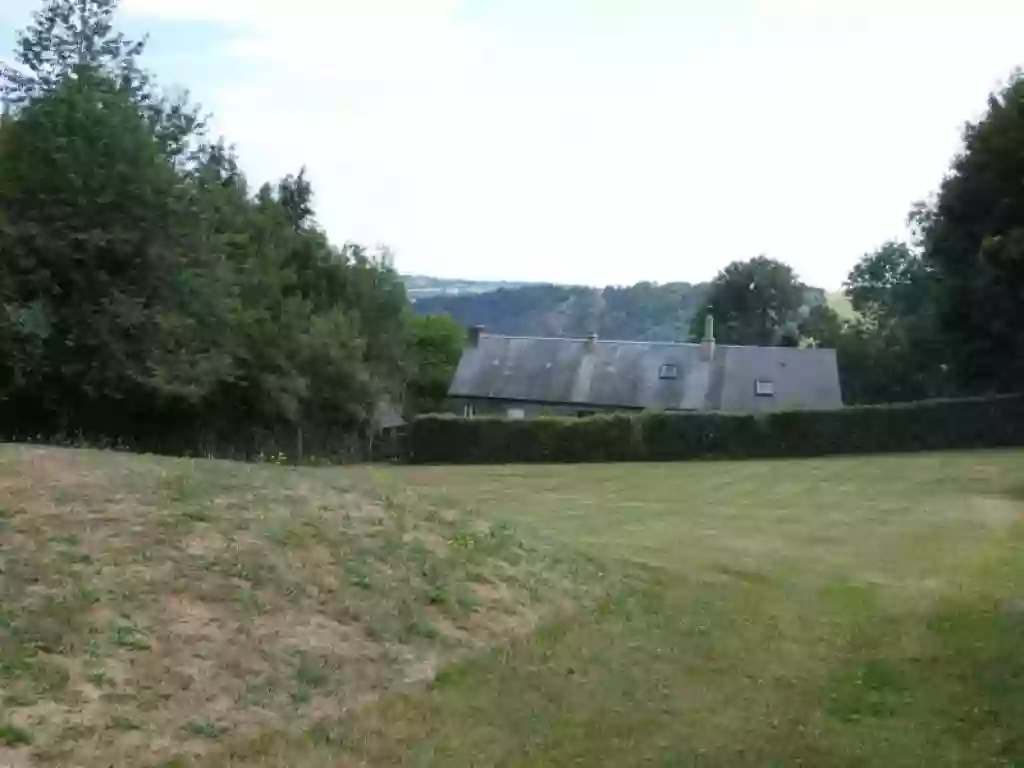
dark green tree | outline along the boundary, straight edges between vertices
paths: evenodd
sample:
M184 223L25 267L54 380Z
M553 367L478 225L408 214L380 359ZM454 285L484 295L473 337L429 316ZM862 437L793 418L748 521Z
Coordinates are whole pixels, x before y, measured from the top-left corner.
M63 409L91 407L96 401L137 397L140 389L155 385L150 352L161 347L160 317L174 307L174 298L184 265L173 239L180 228L181 193L178 177L165 158L148 125L124 90L97 71L85 68L25 104L6 131L0 163L0 205L7 219L1 248L7 280L19 301L36 307L49 331L45 347L47 395Z
M967 124L963 134L963 147L942 184L934 204L918 210L916 218L922 229L923 259L936 276L939 327L952 354L957 379L971 392L1020 390L1024 376L1024 313L1020 312L1024 294L1024 74L1016 72L1002 89L990 96L987 111L978 122Z
M934 273L916 252L904 243L890 241L863 257L851 271L844 287L858 316L846 325L836 344L844 394L848 403L892 402L914 400L957 394L949 373L949 353L937 323L935 297L936 283Z
M711 284L706 301L707 306L695 315L690 330L691 339L699 340L703 334L706 315L710 312L714 317L716 338L720 343L743 345L773 345L781 342L788 325L796 321L798 311L803 304L805 288L797 279L791 267L778 261L760 256L749 260L733 262L723 269Z
M926 309L931 299L932 277L925 261L905 243L897 241L888 241L873 253L865 255L850 272L844 288L856 312L863 317L877 323L883 323L909 317Z
M16 107L57 87L68 78L76 77L78 72L99 74L114 82L141 110L153 129L154 135L166 154L180 164L188 163L204 125L197 108L189 104L187 92L169 99L155 87L152 76L139 66L139 60L145 49L146 40L133 40L116 30L113 23L119 0L48 0L40 11L34 14L33 23L19 34L16 48L17 70L11 68L0 73L0 93L8 103Z
M808 308L798 325L798 335L801 344L811 346L826 348L834 348L838 346L844 331L844 322L836 312L826 304L817 304Z
M130 40L114 29L113 22L118 0L49 0L40 11L35 13L33 21L19 36L15 57L23 70L10 72L5 85L10 102L19 104L55 88L71 75L81 72L102 73L133 93L140 93L148 87L149 78L139 67L137 61L145 46L145 40Z
M278 200L293 228L298 231L308 224L313 214L312 199L312 186L306 178L306 172L304 167L297 176L288 175L278 183Z
M408 371L409 315L404 285L387 261L354 244L334 248L314 220L313 193L304 172L264 186L253 196L230 148L205 141L192 110L163 98L135 60L143 45L126 40L112 25L114 3L107 0L50 1L21 38L19 52L24 72L6 80L16 103L0 124L0 408L5 426L31 434L80 434L158 450L215 452L251 456L268 450L354 452L367 442L382 403L400 401Z

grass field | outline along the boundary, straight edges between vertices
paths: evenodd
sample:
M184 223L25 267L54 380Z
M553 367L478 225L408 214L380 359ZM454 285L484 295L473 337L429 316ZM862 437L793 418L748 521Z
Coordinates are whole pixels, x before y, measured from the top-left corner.
M368 755L394 764L421 754L421 764L479 765L938 766L1024 765L1024 459L1019 451L765 462L562 467L406 468L377 472L377 482L410 485L426 498L445 498L495 520L511 520L533 536L565 550L581 549L600 559L620 580L596 611L578 613L506 648L447 671L428 693L387 700L379 705L390 730L367 748Z
M309 766L403 765L912 766L1024 766L1024 452L961 453L797 461L544 467L292 469L0 446L0 765Z

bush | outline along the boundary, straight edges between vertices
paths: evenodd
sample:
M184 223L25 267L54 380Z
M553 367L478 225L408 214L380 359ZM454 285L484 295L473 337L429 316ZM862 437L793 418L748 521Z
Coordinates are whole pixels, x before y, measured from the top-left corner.
M432 415L420 417L407 425L398 455L408 463L450 464L465 463L570 463L630 461L665 461L704 458L802 457L835 454L960 449L1024 445L1024 396L929 401L885 406L861 406L828 411L785 411L760 414L654 413L601 415L583 419L549 418L514 422L498 418L465 418Z
M524 421L511 421L499 418L464 418L442 415L431 415L417 418L406 427L401 454L404 460L411 463L474 463L605 462L641 460L645 457L638 420L634 416L616 414L577 419L547 417Z

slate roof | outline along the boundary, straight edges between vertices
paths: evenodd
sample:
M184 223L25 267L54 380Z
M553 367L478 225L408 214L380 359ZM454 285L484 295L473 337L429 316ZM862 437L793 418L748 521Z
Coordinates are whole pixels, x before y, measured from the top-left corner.
M711 362L702 359L700 344L500 336L482 333L476 345L465 348L449 392L449 397L566 405L676 410L717 410L747 412L788 408L829 409L842 406L835 350L717 345ZM755 381L772 381L774 397L756 396ZM661 378L662 365L676 365L677 378Z

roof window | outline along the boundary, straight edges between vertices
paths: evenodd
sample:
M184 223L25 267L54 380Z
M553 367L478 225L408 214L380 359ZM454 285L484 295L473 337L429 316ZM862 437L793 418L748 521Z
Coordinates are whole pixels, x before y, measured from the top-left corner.
M675 364L667 363L661 365L659 371L659 379L678 379L678 366Z
M763 379L759 379L755 381L755 395L759 397L771 397L775 395L774 381Z

